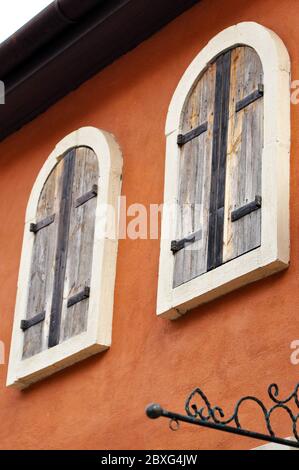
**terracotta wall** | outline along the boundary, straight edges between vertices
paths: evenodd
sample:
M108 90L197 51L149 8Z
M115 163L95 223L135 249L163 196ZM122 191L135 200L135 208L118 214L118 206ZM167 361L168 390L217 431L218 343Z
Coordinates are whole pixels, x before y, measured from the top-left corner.
M122 240L119 245L113 327L113 344L110 350L45 380L24 392L5 389L7 366L0 365L0 448L159 449L176 448L245 449L257 445L253 441L186 425L177 433L170 432L166 420L151 422L143 413L148 402L157 401L172 410L183 411L185 397L195 386L201 386L214 404L221 404L229 413L237 399L244 394L254 394L266 399L266 386L273 381L281 383L283 395L289 393L298 380L299 368L290 363L290 342L299 338L299 191L298 187L299 163L296 157L299 152L299 105L292 107L291 200L291 265L288 271L247 287L195 310L176 322L156 318L155 314L158 268L159 240ZM168 106L175 88L185 69L207 41L221 30L237 22L253 20L273 29L284 41L291 55L293 80L299 77L297 0L226 0L225 4L219 0L203 0L150 39L100 73L0 145L0 286L0 339L6 343L6 357L9 351L25 209L31 188L39 170L56 143L67 134L81 126L92 125L114 133L122 148L124 157L123 195L127 196L128 205L135 202L146 204L162 202L165 152L164 126ZM243 410L243 424L262 431L261 414L250 405ZM289 420L280 414L274 421L283 437L291 434Z

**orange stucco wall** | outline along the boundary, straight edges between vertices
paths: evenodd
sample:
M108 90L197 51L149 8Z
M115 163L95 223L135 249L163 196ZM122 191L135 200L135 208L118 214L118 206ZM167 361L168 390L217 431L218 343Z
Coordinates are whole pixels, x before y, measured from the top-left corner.
M122 240L119 245L113 326L113 345L109 351L87 360L43 381L24 392L5 388L7 365L0 365L0 448L159 449L245 449L258 445L253 441L186 425L177 433L170 432L166 420L150 421L145 417L144 408L149 402L157 401L169 409L183 412L185 396L196 386L201 386L215 405L220 403L229 414L236 400L244 394L254 394L266 399L267 385L274 381L281 384L283 393L287 395L298 381L299 368L290 363L290 343L299 337L299 159L299 105L292 107L291 198L291 265L288 271L242 289L195 310L176 322L156 318L155 311L158 269L159 240ZM168 106L175 88L185 69L208 40L221 30L237 22L253 20L273 29L284 41L291 55L293 80L299 77L298 32L298 0L203 0L140 46L107 68L0 145L0 286L0 340L5 342L7 364L10 343L25 210L30 191L39 170L56 143L67 134L80 127L90 125L112 132L120 144L124 155L123 194L127 196L127 203L162 203L165 150L164 127ZM242 423L262 431L260 414L251 406L244 408ZM289 420L281 414L273 421L283 437L291 434Z

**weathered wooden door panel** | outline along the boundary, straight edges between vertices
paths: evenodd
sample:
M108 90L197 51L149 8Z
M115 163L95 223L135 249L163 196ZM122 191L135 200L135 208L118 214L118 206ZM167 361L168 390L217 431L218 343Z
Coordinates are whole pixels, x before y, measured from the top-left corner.
M261 174L263 139L263 72L260 59L252 48L241 46L222 53L207 69L191 92L182 114L181 133L178 137L180 152L178 206L176 239L171 243L171 249L175 257L173 287L176 287L245 253L261 245Z
M54 274L56 249L60 202L61 196L61 178L64 164L62 160L55 168L47 180L44 187L39 200L36 218L37 226L42 221L54 215L53 222L36 231L36 227L31 226L31 230L34 234L34 242L31 269L29 294L28 298L26 320L33 319L35 316L45 312L45 320L34 325L24 331L23 359L28 358L48 348L48 340L50 313L51 310Z
M94 152L85 146L68 151L56 166L49 177L43 189L38 205L36 223L31 225L31 230L34 234L34 242L27 313L20 326L24 332L23 359L31 357L76 335L86 331L87 323L89 290L91 282L91 275L98 182L98 161Z
M232 50L232 58L230 112L228 139L225 215L224 244L223 262L228 261L260 246L261 240L261 209L257 209L236 220L232 220L232 212L237 210L255 201L257 197L261 198L261 182L263 139L263 97L261 96L248 104L238 111L238 103L246 104L246 97L254 97L254 93L258 91L263 83L263 73L261 61L255 51L249 47L240 47Z
M210 201L209 221L208 244L208 253L207 270L211 270L222 264L223 252L223 238L224 216L225 194L226 167L227 147L228 122L229 110L230 88L231 58L231 51L227 51L216 60L216 72L215 95L213 140Z
M194 241L175 254L174 280L172 285L175 287L197 276L206 271L207 261L207 242L210 195L210 184L213 128L214 122L214 103L216 68L214 63L200 79L192 91L183 113L181 129L184 136L197 127L206 125L206 130L183 145L181 152L177 223L176 238L180 240L193 233L198 233Z
M61 195L58 228L57 245L56 250L54 279L52 297L51 315L50 322L49 339L48 344L49 348L54 347L59 344L61 325L61 316L63 301L64 283L67 260L68 252L68 246L69 232L71 212L72 198L71 199L72 192L71 190L74 178L75 160L76 153L75 149L71 149L63 158L63 171L61 181Z
M95 154L90 148L80 148L76 150L75 172L72 190L72 201L71 216L68 247L68 255L64 288L64 298L62 318L63 327L61 331L61 342L86 330L87 326L87 317L89 301L87 295L82 295L83 300L79 301L68 307L68 300L78 295L77 300L81 298L79 294L84 293L84 289L90 287L95 221L95 215L97 200L97 193L96 189L98 182L98 162Z

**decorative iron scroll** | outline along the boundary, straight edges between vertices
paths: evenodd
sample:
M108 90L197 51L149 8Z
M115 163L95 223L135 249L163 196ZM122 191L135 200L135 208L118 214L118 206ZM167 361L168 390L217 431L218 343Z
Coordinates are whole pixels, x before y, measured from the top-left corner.
M146 410L147 416L153 420L162 416L170 419L170 429L177 430L181 421L226 432L276 443L299 449L299 433L297 428L297 424L299 420L299 413L294 413L288 405L292 404L295 409L299 411L299 382L291 395L284 399L279 398L279 387L275 384L271 384L268 389L268 394L272 402L272 406L268 409L261 400L253 396L247 396L242 398L237 402L234 412L230 417L226 418L223 409L217 405L213 407L207 397L200 388L197 388L191 393L186 402L185 409L187 415L182 415L164 410L160 405L154 404L148 406ZM268 434L263 434L247 430L242 428L239 415L241 405L246 402L253 402L257 404L262 411L264 416ZM293 440L290 440L277 437L271 425L271 418L274 412L279 409L283 410L288 414L292 423ZM200 400L204 406L198 407L198 400Z

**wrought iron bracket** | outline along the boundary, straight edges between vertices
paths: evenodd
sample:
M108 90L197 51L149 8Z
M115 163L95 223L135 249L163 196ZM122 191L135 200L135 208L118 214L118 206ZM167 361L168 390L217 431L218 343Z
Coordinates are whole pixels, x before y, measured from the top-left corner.
M275 384L271 384L268 389L268 394L273 404L268 410L261 400L253 396L247 396L242 398L237 402L234 412L229 418L225 418L223 410L218 406L212 407L208 399L201 389L197 388L189 395L185 407L186 415L171 412L164 409L159 404L152 404L147 407L146 412L147 416L151 419L156 419L160 417L164 417L170 419L170 429L174 431L178 430L180 421L195 425L255 439L279 444L290 447L299 449L299 437L297 428L297 424L299 420L299 414L293 412L287 404L293 403L296 409L299 410L299 382L293 393L283 400L278 398L279 394L279 387ZM269 434L264 434L243 429L240 423L239 416L240 406L246 402L253 402L257 404L263 412L267 429ZM276 436L271 425L271 415L278 409L286 411L292 422L292 429L294 440L284 439ZM199 408L197 404L197 400L201 400L204 405Z

